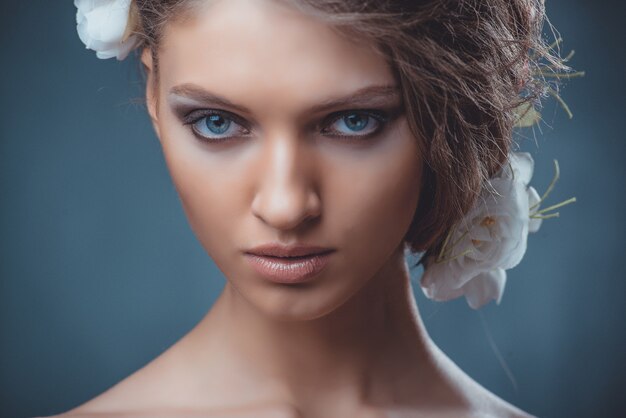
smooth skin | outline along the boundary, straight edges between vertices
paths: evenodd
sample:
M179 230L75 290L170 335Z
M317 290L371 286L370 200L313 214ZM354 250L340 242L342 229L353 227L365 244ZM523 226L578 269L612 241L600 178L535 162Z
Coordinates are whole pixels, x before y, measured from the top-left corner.
M159 55L158 81L148 50L141 57L148 71L147 105L170 172L193 231L226 278L224 290L205 317L188 334L153 361L96 398L60 416L292 417L321 418L348 417L434 417L463 416L525 417L529 415L497 397L467 376L431 341L420 318L412 291L403 242L420 196L423 161L403 113L398 87L387 61L371 47L343 37L323 23L275 0L220 0L202 3L189 18L167 24ZM315 244L335 249L327 268L311 282L300 285L276 284L254 273L242 252L267 242ZM387 122L378 122L368 111L382 112L388 116Z

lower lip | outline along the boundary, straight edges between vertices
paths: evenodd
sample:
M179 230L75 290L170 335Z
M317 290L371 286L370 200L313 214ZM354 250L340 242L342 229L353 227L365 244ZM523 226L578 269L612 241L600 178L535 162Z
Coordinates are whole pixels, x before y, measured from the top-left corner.
M310 281L325 268L329 261L332 252L305 257L289 258L272 257L246 253L245 255L253 268L256 272L269 280L278 283L300 283Z

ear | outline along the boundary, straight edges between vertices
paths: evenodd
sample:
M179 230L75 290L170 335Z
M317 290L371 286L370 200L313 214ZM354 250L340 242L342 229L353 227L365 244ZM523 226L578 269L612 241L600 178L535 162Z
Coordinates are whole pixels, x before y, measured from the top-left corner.
M160 135L158 123L158 92L154 77L152 54L150 48L147 47L142 50L141 59L147 77L146 82L146 101L147 109L156 133L160 141Z

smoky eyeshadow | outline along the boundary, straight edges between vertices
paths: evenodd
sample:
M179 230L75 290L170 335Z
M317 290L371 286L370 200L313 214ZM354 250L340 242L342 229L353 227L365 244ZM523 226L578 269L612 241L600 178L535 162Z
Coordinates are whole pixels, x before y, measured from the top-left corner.
M224 109L230 107L221 103L207 103L196 101L196 100L173 94L168 101L171 110L181 123L186 125L194 123L203 117L211 115L222 115L249 129L256 124L254 121L249 121L234 113L228 110ZM334 119L335 120L343 114L348 114L351 112L363 112L364 114L377 115L383 124L387 127L395 122L398 118L404 114L405 108L402 100L387 100L375 99L365 101L362 103L354 103L343 108L333 111L329 111L325 116L318 118L316 122L308 125L307 128L315 127L319 128Z

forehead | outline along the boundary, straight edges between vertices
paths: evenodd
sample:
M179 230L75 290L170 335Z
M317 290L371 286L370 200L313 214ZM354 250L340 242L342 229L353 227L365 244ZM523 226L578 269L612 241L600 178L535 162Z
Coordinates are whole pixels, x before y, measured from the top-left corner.
M159 54L161 88L167 90L177 84L189 83L196 84L217 94L225 95L231 100L243 102L252 107L259 106L266 108L272 104L283 105L288 102L290 107L307 106L372 85L394 85L392 72L383 56L375 52L371 44L349 39L314 17L304 14L285 2L272 0L218 0L203 3L188 20L167 24Z

